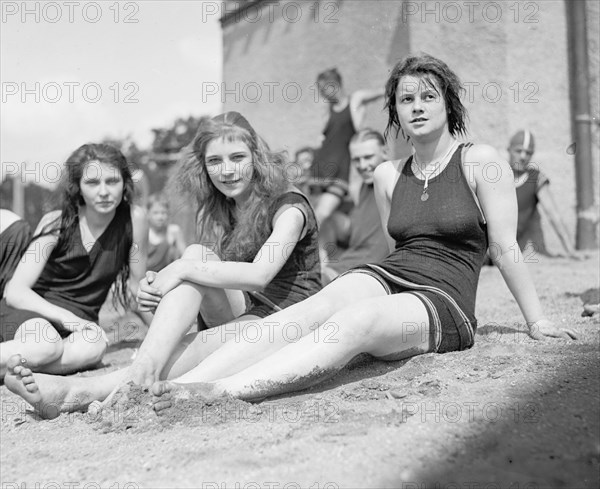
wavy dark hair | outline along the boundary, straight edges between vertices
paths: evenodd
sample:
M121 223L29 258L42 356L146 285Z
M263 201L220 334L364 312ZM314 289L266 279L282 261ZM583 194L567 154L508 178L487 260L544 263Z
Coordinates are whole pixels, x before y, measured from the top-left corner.
M461 94L465 92L459 77L442 61L425 53L409 56L398 62L392 70L386 83L385 98L386 96L385 108L388 112L388 123L384 134L387 139L392 129L396 130L395 138L401 130L404 139L409 140L401 126L396 107L396 95L400 79L405 76L414 76L420 78L439 95L444 97L446 107L449 131L452 136L467 135L466 123L468 119L467 111L460 99Z
M251 261L270 234L269 209L275 199L285 192L289 184L285 175L284 167L286 160L284 153L271 152L267 145L242 115L236 112L228 112L202 122L193 141L185 150L174 177L174 184L176 191L189 195L195 199L197 207L196 211L197 233L199 240L214 250L224 261ZM232 198L228 198L215 187L210 178L205 165L205 157L208 144L217 139L242 142L247 145L252 155L253 169L249 198L243 209L236 216L236 203Z
M130 168L125 157L119 149L107 144L85 144L74 151L66 161L60 188L59 198L60 216L45 226L38 235L34 236L32 240L46 234L58 234L58 241L55 248L56 252L68 250L71 244L79 222L79 207L85 203L81 194L80 185L86 166L89 162L96 161L113 166L119 170L124 184L122 199L116 210L115 218L123 214L129 215L131 211L130 205L134 194L134 186ZM126 233L124 247L124 259L116 280L116 290L113 297L124 306L128 305L127 283L130 271L129 264L129 251L133 243L131 227L129 227L130 232Z

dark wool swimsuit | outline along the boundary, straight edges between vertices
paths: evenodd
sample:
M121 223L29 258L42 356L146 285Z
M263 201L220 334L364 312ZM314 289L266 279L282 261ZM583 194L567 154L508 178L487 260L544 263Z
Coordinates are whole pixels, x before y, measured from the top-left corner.
M281 207L288 205L298 208L304 216L304 228L306 232L303 238L297 242L283 267L269 284L260 292L250 292L247 296L247 306L246 315L252 315L263 318L305 299L321 290L321 267L319 257L317 226L316 218L308 200L302 193L295 191L283 193L274 201L269 210L268 221L270 226L275 216ZM272 232L271 226L268 234Z
M83 245L78 219L75 224L75 231L70 243L65 243L60 239L52 251L42 272L32 290L50 303L63 308L84 319L97 323L100 309L106 298L110 288L123 264L129 260L130 248L125 237L132 236L132 223L129 208L122 207L88 252ZM4 297L0 303L0 342L12 340L19 326L27 320L35 318L44 318L41 314L34 311L9 307ZM72 333L55 321L48 320L64 339ZM45 252L36 248L36 254Z
M321 184L325 191L344 198L348 192L348 185L350 170L350 161L349 144L352 137L356 132L353 123L350 110L350 102L340 113L330 109L330 117L323 133L325 137L322 146L315 155L315 162L313 166L313 175Z
M396 242L395 250L379 264L369 264L347 273L366 273L378 279L389 294L411 293L422 301L428 311L430 330L430 351L442 353L470 348L473 344L477 324L474 312L476 293L479 275L488 246L487 225L478 203L465 177L461 161L464 145L460 145L447 165L440 174L429 179L428 200L422 200L424 181L418 179L411 170L412 156L404 165L393 192L388 229L389 234Z

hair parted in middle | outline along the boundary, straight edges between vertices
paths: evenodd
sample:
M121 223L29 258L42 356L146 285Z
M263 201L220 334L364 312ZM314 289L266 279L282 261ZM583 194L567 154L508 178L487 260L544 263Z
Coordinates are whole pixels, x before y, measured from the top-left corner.
M455 73L442 61L425 53L408 56L395 65L386 83L385 97L386 101L385 106L388 112L388 123L384 133L386 139L393 128L397 130L395 136L401 131L405 139L409 139L402 128L399 119L396 107L398 85L403 76L413 76L419 78L426 84L440 95L444 97L448 122L449 131L452 136L465 135L467 131L466 124L468 117L467 111L459 97L464 91L461 81Z
M79 147L67 158L58 196L60 200L59 204L61 212L59 217L45 226L40 233L33 237L32 241L42 236L50 234L58 234L59 238L54 253L63 250L67 250L72 246L76 231L79 225L79 208L86 204L81 194L81 181L90 162L98 162L112 166L119 170L123 183L123 192L121 201L116 210L117 215L130 215L134 191L134 185L130 167L126 158L119 149L109 144L99 143L88 143ZM129 264L129 255L133 240L132 228L128 224L126 232L123 237L122 256L118 257L121 262L121 267L115 283L116 287L113 297L113 306L118 301L125 307L129 301L127 286L130 271Z
M270 234L269 209L274 200L287 190L288 184L285 173L286 158L283 153L272 152L266 143L255 131L246 119L237 112L228 112L201 122L195 138L185 150L174 178L174 183L177 191L192 196L197 203L196 216L198 238L202 243L212 248L224 261L251 261ZM211 181L205 163L206 150L210 142L219 139L228 142L243 142L248 148L252 156L253 172L248 200L243 209L236 210L236 202L219 191Z

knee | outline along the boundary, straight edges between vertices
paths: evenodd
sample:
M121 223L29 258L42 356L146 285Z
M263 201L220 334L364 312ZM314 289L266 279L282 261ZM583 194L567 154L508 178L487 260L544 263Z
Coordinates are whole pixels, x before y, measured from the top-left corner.
M63 346L61 337L53 326L46 320L40 318L28 320L19 327L15 335L14 340L24 345L23 352L27 355L27 359L30 365L34 366L46 364L57 360L63 354Z
M88 365L92 365L96 364L100 362L104 356L107 350L108 345L103 341L98 341L90 347L89 356L89 361Z
M187 259L199 259L205 261L220 261L220 260L217 254L206 246L198 244L193 244L188 246L184 252L182 258Z
M355 306L351 306L343 309L332 316L322 327L329 337L338 342L347 344L358 348L362 346L366 346L367 340L375 335L376 321L374 321L373 314L363 307Z
M78 356L80 356L82 366L90 366L100 362L107 350L108 344L102 336L91 330L82 330L84 331L75 333L69 337L66 341L72 341L77 343Z

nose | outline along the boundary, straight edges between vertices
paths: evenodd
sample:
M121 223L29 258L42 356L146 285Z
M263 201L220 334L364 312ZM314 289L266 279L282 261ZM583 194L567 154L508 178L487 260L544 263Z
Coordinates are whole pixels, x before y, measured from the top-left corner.
M230 159L225 157L221 170L223 174L230 175L234 173L235 171L236 163Z
M359 171L363 171L367 170L369 166L368 161L368 160L364 158L360 158L358 162L358 167Z
M102 195L107 195L108 193L108 187L105 182L101 181L100 183L99 190L99 194Z
M420 97L416 96L415 96L413 101L412 108L413 112L421 112L422 110L422 102Z

